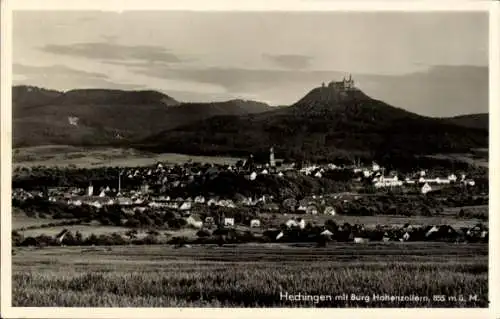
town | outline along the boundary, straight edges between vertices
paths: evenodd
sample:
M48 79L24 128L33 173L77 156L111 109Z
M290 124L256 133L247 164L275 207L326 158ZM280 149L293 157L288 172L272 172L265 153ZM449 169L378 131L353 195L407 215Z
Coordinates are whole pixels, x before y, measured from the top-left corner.
M43 191L36 187L14 188L12 194L13 206L38 216L52 215L54 219L72 219L71 225L97 220L103 225L114 225L130 230L114 237L124 243L142 228L149 242L164 242L153 238L162 229L192 229L197 232L193 243L231 242L229 238L245 237L247 241L319 241L322 245L331 240L351 241L359 244L371 240L396 241L446 240L450 241L487 241L488 227L480 223L454 229L451 225L392 223L365 226L363 222L339 223L338 219L355 216L358 222L366 216L394 216L405 217L419 216L426 217L439 216L445 209L452 210L456 207L488 205L487 180L479 178L479 184L467 171L425 170L403 173L394 170L388 171L373 161L370 165L363 165L358 162L351 165L336 165L332 163L311 165L281 162L275 158L274 149L270 148L267 163L257 163L251 155L233 165L217 165L188 162L183 165L157 164L153 166L105 169L105 178L96 178L85 181L78 177L78 185L59 185L57 181L45 182ZM457 209L455 216L483 221L488 218L483 212L473 213ZM70 243L71 231L63 231L50 240L43 236L48 243ZM17 245L38 245L36 240L22 237L18 228L15 237ZM189 242L187 238L173 237L170 243ZM22 178L15 178L14 185L31 185L22 182ZM14 175L26 174L29 169L21 168Z

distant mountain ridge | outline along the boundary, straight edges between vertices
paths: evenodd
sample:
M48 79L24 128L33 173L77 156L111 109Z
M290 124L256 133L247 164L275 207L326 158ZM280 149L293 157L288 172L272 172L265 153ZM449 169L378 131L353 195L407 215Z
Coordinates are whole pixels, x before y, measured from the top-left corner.
M165 131L142 140L136 147L157 152L175 152L199 154L236 154L240 156L245 154L265 152L273 145L278 156L288 158L333 158L341 154L367 154L379 156L390 153L410 155L465 151L477 147L488 147L488 129L464 127L450 120L422 116L371 98L345 80L314 88L289 107L279 108L262 113L236 116L218 116Z
M186 103L180 102L165 94L155 91L131 91L100 89L82 89L63 92L30 86L14 86L13 91L13 138L15 147L56 144L75 145L112 145L139 138L143 138L161 131L218 115L238 115L262 112L268 110L269 106L262 102L239 100L232 100L224 102L204 103Z
M449 118L446 118L450 121L455 124L466 127L473 128L488 129L489 127L489 114L487 113L479 113L477 114L473 114L461 115Z
M243 156L252 153L266 152L270 146L274 146L278 156L288 158L332 158L342 154L375 154L398 153L411 155L467 151L468 149L488 146L488 114L469 115L450 118L435 118L423 116L390 105L370 97L354 85L353 80L344 80L313 88L291 106L271 107L265 103L236 99L223 102L201 103L188 103L180 102L165 94L154 91L129 91L96 89L62 92L27 86L13 87L13 111L14 147L59 144L81 146L126 146L156 152L172 152L203 155L234 155Z

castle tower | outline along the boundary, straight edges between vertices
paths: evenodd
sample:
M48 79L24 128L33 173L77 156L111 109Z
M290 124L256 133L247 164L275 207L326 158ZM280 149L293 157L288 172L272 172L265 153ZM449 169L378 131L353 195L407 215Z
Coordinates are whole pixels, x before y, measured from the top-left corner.
M354 87L354 82L352 78L352 74L349 74L349 78L347 82L348 82L348 88L351 89Z
M270 149L270 162L269 160L270 167L274 167L276 166L274 153L274 149L272 146Z

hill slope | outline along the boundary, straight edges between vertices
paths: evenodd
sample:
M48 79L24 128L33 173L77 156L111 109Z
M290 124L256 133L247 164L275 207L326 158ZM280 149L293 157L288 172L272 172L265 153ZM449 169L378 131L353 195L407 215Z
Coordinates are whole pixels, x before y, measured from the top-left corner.
M481 113L477 114L473 114L456 116L454 117L448 118L448 120L455 124L466 127L473 128L485 129L488 130L489 126L489 114L487 113Z
M57 144L72 145L112 145L124 143L131 139L143 138L152 134L213 116L230 114L239 115L264 111L268 109L268 105L252 101L234 100L225 102L209 103L181 103L169 96L155 91L130 91L91 89L62 92L47 90L34 87L21 86L13 88L13 135L15 147Z
M371 98L356 88L346 90L338 83L332 86L315 88L292 106L253 115L237 116L220 116L162 132L143 140L138 147L153 151L162 152L172 151L184 153L244 155L250 153L266 152L270 146L274 146L278 157L291 158L330 159L342 154L363 154L375 157L380 157L387 153L410 155L462 151L475 147L485 147L488 143L488 130L473 128L465 129L446 120L426 117L415 114Z

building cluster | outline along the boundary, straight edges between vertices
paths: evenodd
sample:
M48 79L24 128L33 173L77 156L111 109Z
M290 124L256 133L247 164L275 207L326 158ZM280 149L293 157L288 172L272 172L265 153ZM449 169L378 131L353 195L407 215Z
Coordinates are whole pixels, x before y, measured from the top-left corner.
M289 212L298 212L312 215L319 214L336 215L332 203L341 200L338 195L323 194L319 196L314 196L298 201L292 198L277 204L272 196L262 196L258 198L242 197L236 200L214 196L204 196L200 194L185 198L168 196L169 189L183 187L196 180L208 180L213 179L223 172L231 172L242 175L250 181L254 181L261 175L275 175L282 178L290 174L300 174L321 179L326 172L338 170L353 170L354 182L364 180L378 188L411 187L425 194L436 188L458 183L469 186L474 186L474 181L466 178L465 174L461 174L459 179L453 172L444 177L434 176L426 170L403 176L397 172L385 173L385 169L374 162L369 166L356 165L348 166L338 166L332 163L323 165L308 165L296 168L294 164L277 166L273 147L269 153L269 161L265 164L255 164L252 156L238 165L197 165L190 163L183 165L168 166L160 163L152 167L125 168L116 175L116 184L102 187L97 189L91 184L85 189L74 188L64 189L52 189L46 194L39 192L27 192L21 189L14 189L12 196L18 200L24 200L35 197L44 198L51 202L57 202L73 206L89 205L97 209L112 205L118 205L137 211L143 211L147 209L166 209L175 210L187 215L196 206L235 208L240 207L257 207L262 211L279 212L281 206ZM122 181L135 181L142 186L135 189L122 189Z

